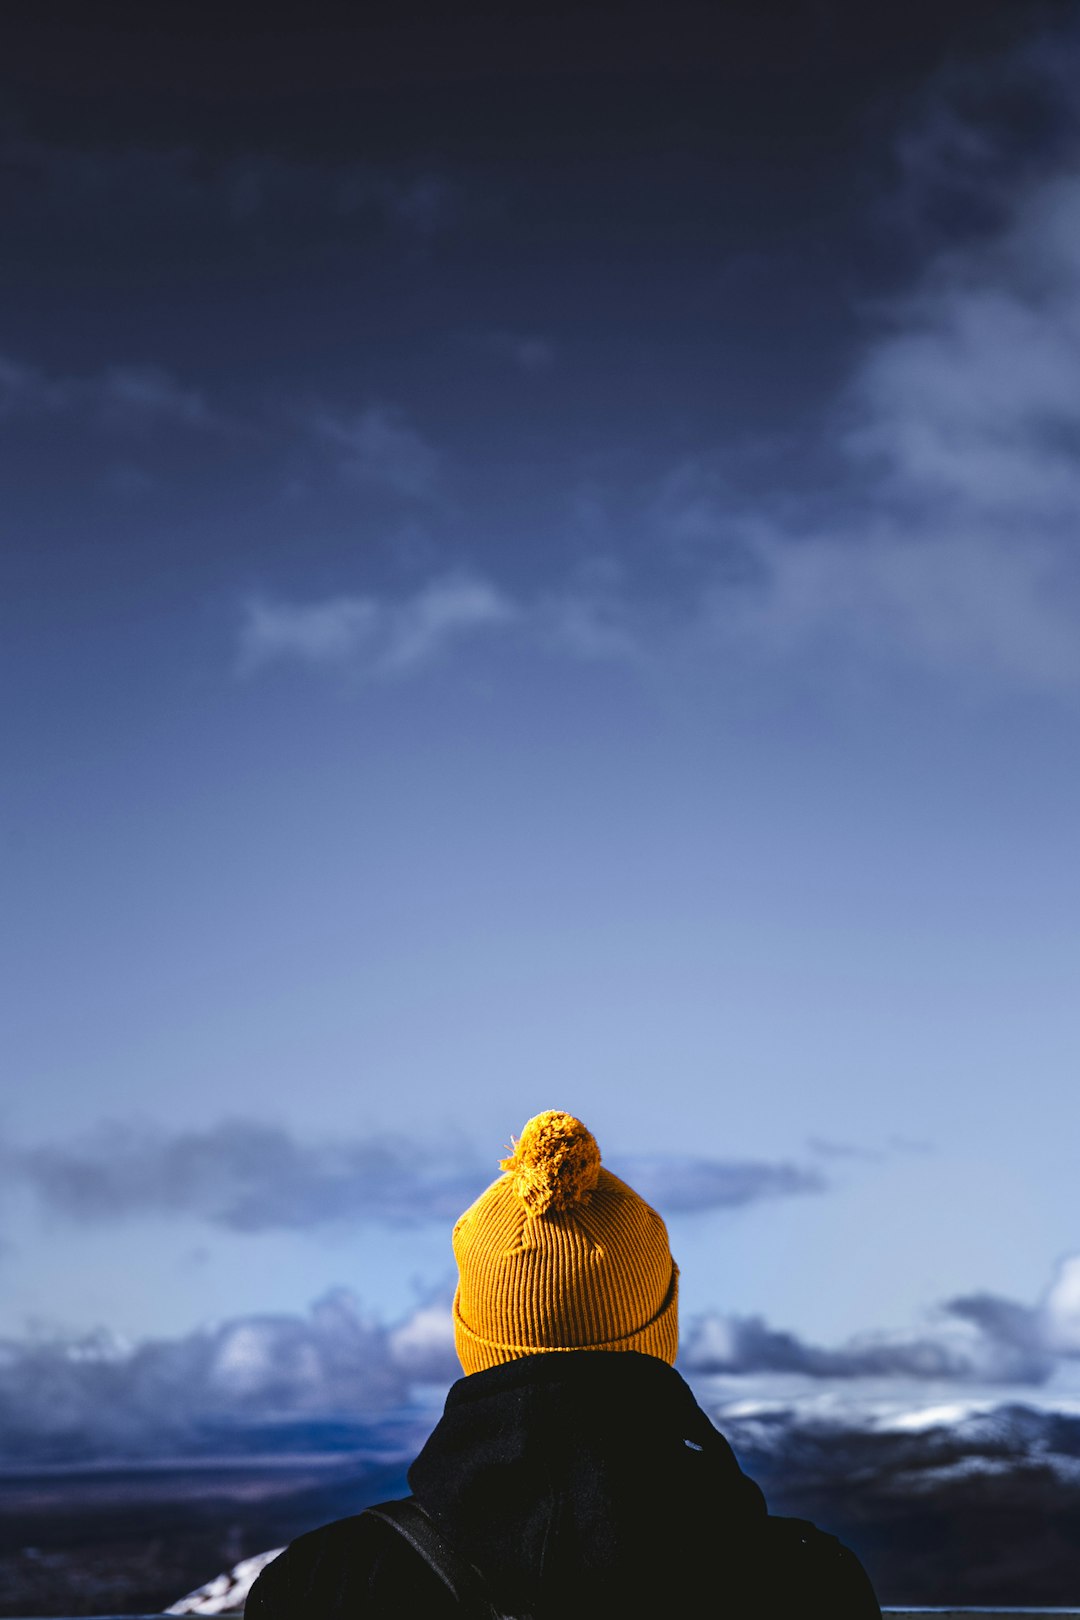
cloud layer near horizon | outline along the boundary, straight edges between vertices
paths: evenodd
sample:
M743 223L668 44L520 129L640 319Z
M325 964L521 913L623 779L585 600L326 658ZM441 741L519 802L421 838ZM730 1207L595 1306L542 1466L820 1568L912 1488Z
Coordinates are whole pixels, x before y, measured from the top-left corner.
M222 1425L259 1421L380 1414L405 1403L416 1381L448 1382L458 1375L446 1305L434 1323L430 1304L394 1329L367 1316L353 1294L337 1289L316 1302L305 1316L278 1314L245 1317L202 1328L184 1337L125 1346L104 1333L73 1340L39 1339L0 1342L0 1458L44 1461L106 1455L142 1455L211 1446Z
M812 1345L791 1332L773 1329L760 1317L705 1315L693 1323L682 1347L682 1364L692 1374L787 1373L832 1380L893 1377L962 1382L977 1380L1033 1386L1047 1381L1059 1359L1080 1356L1080 1255L1064 1258L1039 1305L1029 1306L988 1293L959 1296L944 1303L921 1331L902 1334L864 1334L834 1348Z
M441 1292L425 1299L404 1319L387 1325L365 1312L355 1294L337 1288L313 1304L307 1314L254 1315L220 1322L176 1339L124 1345L103 1332L73 1340L50 1336L0 1342L0 1459L9 1462L158 1454L219 1444L223 1427L271 1421L374 1418L409 1402L419 1385L445 1386L461 1375L454 1349L449 1297ZM1080 1255L1064 1259L1042 1301L1033 1308L984 1294L948 1302L917 1335L866 1335L834 1349L813 1346L756 1318L706 1317L690 1324L677 1365L691 1382L717 1374L746 1377L782 1373L843 1385L866 1378L903 1388L911 1384L1036 1386L1044 1383L1059 1358L1080 1356Z

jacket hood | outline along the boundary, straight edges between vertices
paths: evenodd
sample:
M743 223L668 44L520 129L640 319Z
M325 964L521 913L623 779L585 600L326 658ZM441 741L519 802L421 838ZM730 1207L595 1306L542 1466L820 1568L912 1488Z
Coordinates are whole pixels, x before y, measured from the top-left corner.
M740 1470L731 1449L703 1412L683 1378L664 1361L636 1352L577 1351L534 1355L460 1378L449 1391L443 1416L408 1473L414 1496L463 1555L479 1567L504 1604L571 1612L615 1612L622 1587L642 1605L674 1597L672 1583L693 1582L697 1563L715 1570L726 1537L736 1546L767 1514L762 1493Z

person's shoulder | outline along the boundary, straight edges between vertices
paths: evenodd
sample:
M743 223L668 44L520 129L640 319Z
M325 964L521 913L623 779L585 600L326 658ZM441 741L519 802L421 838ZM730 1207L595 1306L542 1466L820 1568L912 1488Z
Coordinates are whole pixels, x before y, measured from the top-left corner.
M363 1513L327 1523L294 1539L276 1559L266 1565L252 1586L244 1611L246 1620L331 1620L361 1611L375 1620L383 1614L422 1613L436 1619L446 1605L446 1590L441 1581L392 1527L368 1514Z
M322 1602L325 1595L366 1576L368 1566L374 1561L381 1538L378 1524L368 1515L360 1514L330 1522L305 1533L291 1541L279 1555L263 1568L252 1587L245 1608L246 1617L290 1615L300 1604Z

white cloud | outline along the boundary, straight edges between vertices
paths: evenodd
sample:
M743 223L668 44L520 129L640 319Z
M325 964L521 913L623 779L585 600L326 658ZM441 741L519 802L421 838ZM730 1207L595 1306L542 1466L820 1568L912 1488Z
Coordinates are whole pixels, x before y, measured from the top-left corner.
M1058 1354L1071 1357L1080 1356L1080 1255L1068 1256L1060 1263L1055 1277L1042 1303L1040 1315L1047 1344Z
M895 329L872 346L852 386L849 405L857 421L845 439L852 455L879 459L886 476L885 492L898 499L943 498L969 517L1030 525L1075 513L1080 492L1080 229L1074 224L1080 204L1080 175L1067 175L1038 186L1023 199L1007 233L993 243L946 256L930 267L919 290L894 310Z
M762 1318L708 1314L688 1325L681 1361L690 1372L747 1374L784 1372L823 1379L902 1378L1037 1385L1046 1382L1061 1359L1080 1357L1080 1254L1064 1257L1041 1301L1034 1307L984 1292L951 1299L937 1309L918 1332L862 1334L835 1348L810 1344L791 1332L771 1328Z
M175 1339L124 1343L105 1333L0 1340L0 1449L6 1461L170 1453L220 1444L221 1424L331 1418L361 1420L400 1409L420 1385L447 1385L461 1375L454 1348L449 1292L442 1287L396 1323L379 1322L348 1289L333 1289L303 1313L264 1314L222 1320ZM913 1380L969 1386L987 1383L1034 1387L1045 1383L1059 1357L1080 1355L1080 1255L1065 1258L1040 1307L1029 1307L986 1294L948 1301L917 1332L862 1334L837 1347L817 1347L756 1317L708 1315L686 1324L678 1367L692 1380L711 1376L796 1375L828 1386L874 1379L875 1403L886 1409L885 1382L908 1398ZM846 1396L834 1392L830 1409L841 1410Z
M255 598L246 603L240 631L239 670L246 675L271 664L284 660L337 669L372 678L400 677L425 666L444 654L451 645L511 622L519 615L515 604L492 583L475 577L449 576L429 582L409 596L395 600L384 597L342 595L310 603L291 603Z
M240 636L240 669L247 674L269 663L289 659L311 664L339 665L357 658L370 643L379 624L382 610L379 603L371 597L340 596L305 604L273 602L257 597L246 602Z
M730 645L778 657L824 646L854 649L869 660L897 657L939 669L999 675L1023 684L1066 689L1080 684L1080 577L1070 548L1039 532L1013 537L967 525L932 535L911 531L893 518L879 517L856 534L810 534L797 537L762 524L744 529L743 543L757 573L753 583L713 585L706 597L706 616L714 632Z
M912 186L923 162L927 186L940 184L940 150L963 151L967 192L991 192L996 225L935 252L910 293L875 313L879 326L822 429L818 448L842 473L824 519L825 492L818 487L801 506L790 491L752 503L734 494L716 457L691 458L661 482L651 509L653 525L683 567L697 568L702 585L697 631L714 649L774 659L855 651L861 661L883 659L1020 685L1074 691L1080 687L1080 176L1076 139L1058 172L1048 176L1014 165L1007 196L987 155L995 143L950 107L939 112L934 140L905 154Z
M450 578L432 583L397 605L379 668L388 673L403 673L424 664L437 655L450 640L475 631L505 624L516 617L516 610L508 598L490 583L481 580Z
M708 1314L689 1324L681 1355L681 1364L689 1374L795 1374L822 1380L884 1379L1006 1383L1040 1385L1051 1375L1055 1357L1038 1332L1035 1312L1011 1302L979 1297L948 1303L918 1332L861 1334L836 1347L810 1344L795 1333L774 1329L761 1318Z
M455 1347L450 1295L438 1297L429 1303L420 1306L412 1315L388 1331L388 1345L394 1362L410 1380L420 1383L450 1383L460 1376L461 1370Z
M354 1294L338 1288L314 1303L305 1315L267 1314L221 1321L176 1339L127 1344L101 1333L74 1339L58 1337L0 1341L0 1453L7 1459L47 1460L87 1456L159 1454L205 1447L207 1425L232 1421L257 1422L309 1417L362 1417L402 1406L414 1382L448 1382L460 1375L460 1366L439 1353L439 1314L444 1315L443 1345L450 1322L449 1303L423 1302L412 1319L389 1327L368 1315Z
M624 571L594 579L581 570L527 602L414 600L396 605L347 595L303 608L254 604L244 635L248 667L285 655L386 674L421 664L449 639L482 623L515 620L520 633L564 657L643 662L699 653L740 665L806 663L929 670L953 680L1072 694L1080 689L1080 172L1076 141L1059 143L1055 173L1042 172L1016 153L1005 163L1003 136L947 81L925 112L921 134L908 131L900 146L909 193L962 183L966 198L985 197L987 217L963 239L934 249L911 291L874 311L875 327L805 460L831 470L802 500L780 464L771 493L748 499L735 472L736 450L688 456L635 497L651 551L635 571L631 541L616 540ZM321 417L316 432L333 447L350 476L410 498L430 499L438 488L438 456L399 412L375 406L353 418ZM1023 82L1026 95L1061 100L1061 65L1044 49L1001 64L1001 83ZM527 367L544 359L518 350L515 334L493 332L487 347ZM760 483L764 462L784 463L784 446L758 444L745 448Z
M551 593L536 606L536 619L543 639L557 651L590 662L637 659L642 650L640 615L634 611L621 572L593 564L577 571L577 576L565 590Z
M254 595L243 604L236 665L241 675L251 675L275 663L293 663L372 680L403 678L432 664L475 637L513 628L521 639L555 655L592 663L637 660L642 654L645 637L641 619L622 583L603 587L578 579L562 591L543 594L530 601L518 601L490 581L475 576L451 575L434 579L404 597L342 594L309 602L293 602Z
M391 407L371 406L354 416L344 417L321 412L312 419L312 427L317 436L333 448L342 473L359 484L384 488L398 495L414 499L428 499L435 494L442 457L409 423L402 411Z

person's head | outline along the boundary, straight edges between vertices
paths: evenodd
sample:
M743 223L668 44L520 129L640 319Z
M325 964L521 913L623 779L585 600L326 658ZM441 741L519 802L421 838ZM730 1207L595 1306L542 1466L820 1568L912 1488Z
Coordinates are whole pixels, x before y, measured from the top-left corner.
M567 1113L549 1110L529 1120L501 1167L504 1172L456 1222L452 1238L460 1276L453 1306L455 1345L466 1374L536 1353L574 1350L639 1351L674 1364L678 1345L678 1269L672 1259L663 1218L622 1181L601 1166L599 1147L585 1125Z

